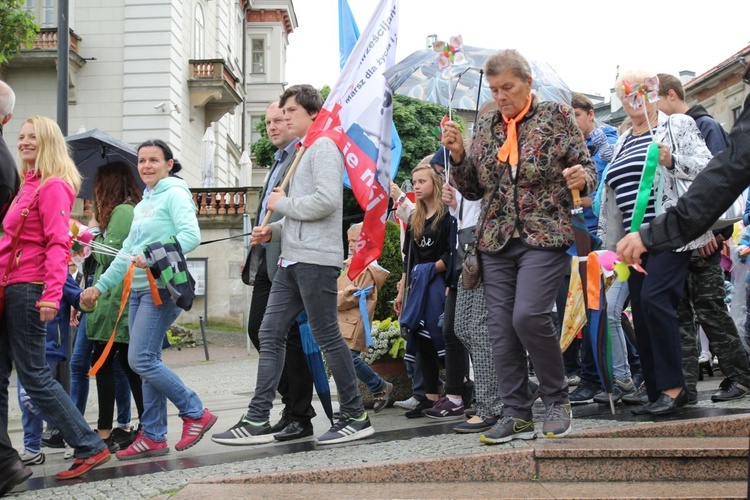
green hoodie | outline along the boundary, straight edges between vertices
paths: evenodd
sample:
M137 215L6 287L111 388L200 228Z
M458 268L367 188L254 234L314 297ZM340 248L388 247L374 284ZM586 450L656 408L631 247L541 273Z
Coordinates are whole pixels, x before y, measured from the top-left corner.
M171 176L160 180L152 190L146 188L141 202L135 207L133 220L128 237L123 241L122 252L134 256L143 254L145 247L154 242L161 241L170 236L175 236L179 242L185 256L200 244L200 230L196 215L196 207L186 183L182 179ZM122 282L131 262L128 258L117 257L94 286L103 293ZM139 268L135 268L132 290L146 290L149 286L145 271ZM159 278L156 283L161 288L165 287Z

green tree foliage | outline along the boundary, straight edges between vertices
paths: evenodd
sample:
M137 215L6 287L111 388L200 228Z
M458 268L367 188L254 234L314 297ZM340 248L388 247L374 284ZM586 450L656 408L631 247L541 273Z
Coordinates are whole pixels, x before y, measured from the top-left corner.
M435 152L441 146L436 131L442 119L448 112L446 107L396 94L394 98L394 108L393 119L402 142L403 148L399 171L395 182L400 185L404 180L411 177L411 171L419 162L424 157ZM453 118L461 129L465 129L465 123L461 117L455 114Z
M261 134L261 138L250 146L250 151L254 158L254 167L261 167L270 168L273 163L273 156L277 148L273 145L268 137L265 126L265 114L260 116L260 120L253 125L254 129Z
M0 63L4 63L19 51L23 47L30 48L39 30L38 26L33 15L24 8L25 4L23 0L0 0Z

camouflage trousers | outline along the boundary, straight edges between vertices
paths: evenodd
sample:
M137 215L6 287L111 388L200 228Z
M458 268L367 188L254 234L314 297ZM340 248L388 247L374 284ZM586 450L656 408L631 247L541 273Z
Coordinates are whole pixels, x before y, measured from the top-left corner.
M720 262L720 254L717 252L708 259L693 260L690 264L684 293L677 311L682 347L682 364L686 386L690 396L697 396L697 384L699 373L700 340L697 332L696 323L702 327L709 341L711 353L718 357L721 370L725 376L731 378L746 387L750 387L750 370L747 356L739 337L738 331L724 301L725 292L723 271Z

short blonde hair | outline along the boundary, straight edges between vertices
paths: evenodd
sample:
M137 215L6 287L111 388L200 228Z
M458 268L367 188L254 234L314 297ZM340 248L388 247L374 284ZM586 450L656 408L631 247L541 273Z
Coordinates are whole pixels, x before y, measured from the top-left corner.
M621 73L616 80L614 86L615 92L621 100L625 95L623 87L623 81L627 81L633 86L641 84L648 78L656 76L655 73L643 70L626 70Z
M358 223L352 224L347 231L348 238L349 237L354 237L356 234L357 238L361 232L363 225L362 221Z
M33 125L37 143L37 157L34 167L35 174L41 175L41 185L51 178L59 178L68 183L76 194L79 192L81 184L81 176L68 151L65 139L57 123L48 117L40 116L32 116L25 121ZM21 160L23 173L30 171L30 166Z

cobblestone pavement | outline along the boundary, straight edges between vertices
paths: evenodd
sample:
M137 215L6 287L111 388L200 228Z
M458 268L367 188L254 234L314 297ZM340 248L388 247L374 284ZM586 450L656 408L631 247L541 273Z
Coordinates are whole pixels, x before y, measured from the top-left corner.
M213 443L208 436L193 448L179 453L173 450L165 457L124 462L115 459L76 482L61 483L54 479L54 474L68 467L71 462L62 460L62 450L44 449L48 459L44 465L33 467L34 477L17 489L9 497L23 499L136 499L169 496L194 479L315 467L443 456L467 453L495 452L497 448L480 445L476 435L459 435L451 432L451 424L404 418L402 410L391 408L371 417L376 434L373 438L348 445L317 447L311 438L284 444L272 444L249 447L227 447ZM254 388L257 353L248 354L244 346L239 342L235 347L210 347L211 361L203 361L203 348L164 351L164 359L203 400L204 405L220 416L212 432L220 432L230 427L241 417ZM721 380L721 373L699 383L700 401L673 418L695 418L721 414L750 413L750 397L732 402L717 404L710 402L710 396ZM637 425L648 420L631 418L628 407L618 407L618 414L614 416L596 404L574 407L574 432L591 428ZM20 447L23 442L18 407L11 402L10 421L11 440ZM181 424L174 407L170 405L168 441L173 445L180 438ZM93 425L97 416L95 383L93 379L86 418ZM327 430L329 424L319 403L314 400L319 415L313 422L317 435ZM543 415L543 406L538 402L534 409L540 422ZM281 409L278 400L272 414L272 422L278 418ZM10 393L15 394L15 383L12 379ZM517 445L512 442L502 446L511 448Z

